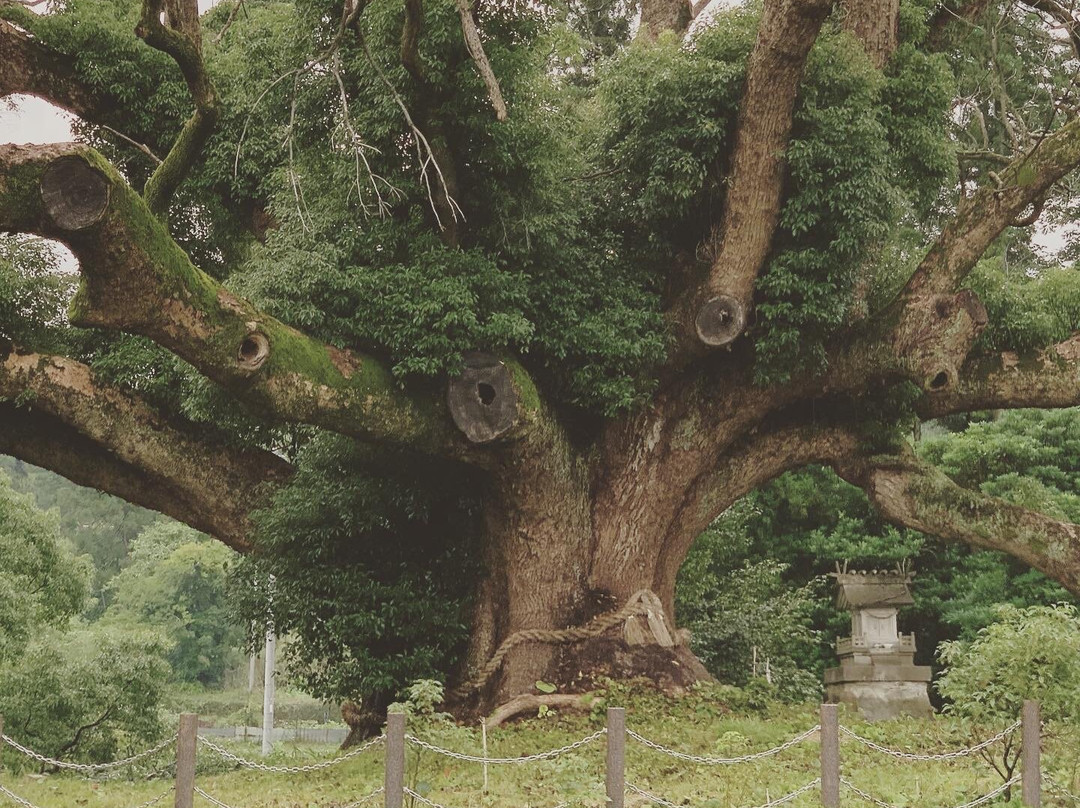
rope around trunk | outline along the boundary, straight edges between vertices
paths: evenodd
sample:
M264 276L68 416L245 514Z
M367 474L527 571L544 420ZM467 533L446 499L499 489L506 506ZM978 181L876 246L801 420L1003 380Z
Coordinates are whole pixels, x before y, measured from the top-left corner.
M500 668L506 656L517 646L526 642L561 643L581 641L598 637L632 617L651 613L664 615L662 602L655 593L645 588L634 593L620 609L596 617L585 624L564 629L524 629L511 634L499 647L488 662L474 678L452 690L450 695L456 698L463 698L483 688Z

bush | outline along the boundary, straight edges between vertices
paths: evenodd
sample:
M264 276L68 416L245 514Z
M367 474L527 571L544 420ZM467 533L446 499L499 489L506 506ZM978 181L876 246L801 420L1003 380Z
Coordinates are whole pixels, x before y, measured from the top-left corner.
M169 675L165 642L157 635L148 632L104 630L96 627L83 627L69 632L47 631L38 635L9 667L0 670L0 713L5 716L6 732L23 744L56 759L89 762L109 761L137 751L161 737L164 730L159 713L159 703ZM4 763L24 763L26 758L10 759Z

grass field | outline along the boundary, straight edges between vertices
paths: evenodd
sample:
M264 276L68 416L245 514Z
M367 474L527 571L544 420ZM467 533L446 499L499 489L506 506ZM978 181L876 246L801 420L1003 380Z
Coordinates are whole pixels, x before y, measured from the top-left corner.
M599 807L604 805L604 742L602 738L555 760L489 767L488 789L484 791L482 765L449 759L411 746L407 751L406 786L446 808L550 808L559 805ZM817 723L816 707L772 706L764 710L731 710L706 689L674 700L625 690L608 698L626 706L628 727L657 742L692 754L734 757L778 745ZM819 776L818 742L814 736L780 754L760 761L732 766L701 766L672 759L628 739L626 781L680 806L707 808L758 806L792 791ZM196 785L224 804L236 808L343 808L382 786L383 751L378 746L366 754L320 772L285 775L229 768L201 747ZM841 774L862 789L899 808L952 808L985 794L1002 783L1002 778L978 755L951 762L902 763L842 737ZM162 793L171 784L168 775L152 780L87 782L67 775L6 774L0 775L0 783L39 808L132 808ZM942 752L966 746L994 734L1000 727L970 727L946 716L927 720L904 719L868 725L842 710L841 723L886 746L912 751ZM552 714L490 731L488 754L492 757L517 757L563 746L603 727L603 703L591 714ZM480 729L412 718L407 732L446 748L470 754L481 754ZM1076 794L1079 752L1063 732L1051 729L1044 741L1044 770ZM264 762L292 766L327 760L339 754L335 748L285 746ZM818 791L814 788L787 804L798 808L819 805ZM1046 790L1044 806L1079 806ZM254 745L229 747L236 753L259 761ZM844 806L869 805L849 791L841 795ZM645 798L632 792L627 794L627 806L650 805ZM406 805L421 808L423 804L406 797ZM196 805L214 805L197 795ZM381 795L365 804L381 806ZM157 805L172 805L171 795Z

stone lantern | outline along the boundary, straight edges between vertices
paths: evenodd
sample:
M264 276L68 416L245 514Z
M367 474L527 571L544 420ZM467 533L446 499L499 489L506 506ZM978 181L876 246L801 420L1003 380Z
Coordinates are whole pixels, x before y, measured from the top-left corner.
M851 612L851 636L835 641L840 666L825 670L826 701L852 704L866 720L886 719L902 715L925 716L932 714L928 693L931 671L929 666L914 665L915 634L902 635L897 630L897 614L899 607L914 603L909 588L913 575L904 571L863 571L849 572L845 569L832 574L837 580L837 604Z

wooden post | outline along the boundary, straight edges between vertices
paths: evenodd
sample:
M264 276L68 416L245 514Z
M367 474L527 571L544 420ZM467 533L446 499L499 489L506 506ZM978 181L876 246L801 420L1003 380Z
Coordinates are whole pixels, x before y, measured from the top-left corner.
M488 755L487 729L486 724L486 718L482 717L480 720L482 733L482 744L483 756L485 760L483 764L483 793L487 795L489 787L489 775L487 759Z
M625 708L611 706L607 711L606 791L608 808L624 808L625 792Z
M181 714L179 724L176 757L175 794L175 808L193 808L198 726L198 716L194 714Z
M839 732L837 710L837 704L822 704L820 708L820 731L821 801L824 808L838 808L840 799L839 794Z
M385 775L384 784L386 808L402 808L404 792L405 752L405 713L388 713L387 720L385 750Z
M1041 808L1041 764L1040 759L1041 727L1040 704L1033 700L1025 700L1022 709L1022 803L1029 808Z

